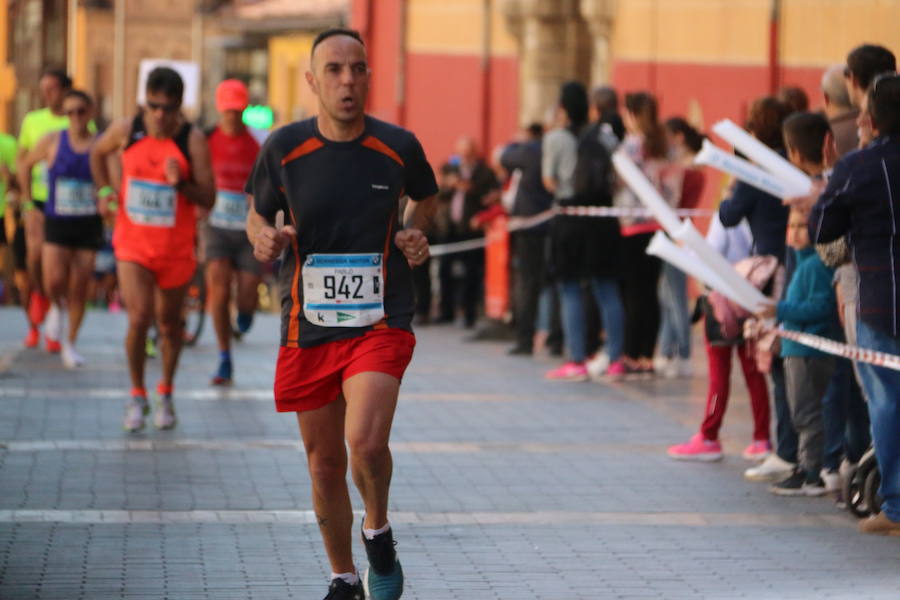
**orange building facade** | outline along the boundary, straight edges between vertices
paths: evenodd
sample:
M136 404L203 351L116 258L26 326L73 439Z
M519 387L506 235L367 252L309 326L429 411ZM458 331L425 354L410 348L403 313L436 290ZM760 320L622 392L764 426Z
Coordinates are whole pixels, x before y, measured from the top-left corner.
M620 3L612 42L613 56L612 82L622 90L649 89L659 96L663 115L682 114L704 128L725 117L741 121L746 114L750 101L786 85L796 85L807 91L812 109L822 106L820 80L824 69L831 65L844 63L848 51L862 43L878 43L900 53L900 2L879 0L740 0L628 0Z
M497 3L478 0L353 0L350 25L361 31L367 42L372 75L369 110L374 116L406 127L416 132L432 161L442 161L452 154L455 141L462 135L472 136L488 149L508 140L518 126L518 61L515 41L506 29L504 17Z
M704 130L722 117L742 121L752 100L785 85L798 85L808 93L813 109L822 105L819 81L825 66L843 62L849 50L860 43L879 43L900 53L900 0L580 0L558 0L552 3L524 0L352 0L350 23L367 38L373 72L370 112L416 131L432 160L439 163L452 154L455 140L462 135L474 136L487 150L512 138L519 126L541 115L531 95L525 103L523 72L534 73L527 54L538 42L548 49L546 35L556 35L559 48L570 47L582 55L569 58L550 47L537 77L577 78L591 85L609 82L622 92L648 89L660 98L661 116L682 115ZM605 39L599 41L588 10L596 12L598 5L611 16ZM555 81L544 88L543 109L553 105ZM594 43L573 43L570 37L586 29ZM573 27L559 27L562 19L571 19Z

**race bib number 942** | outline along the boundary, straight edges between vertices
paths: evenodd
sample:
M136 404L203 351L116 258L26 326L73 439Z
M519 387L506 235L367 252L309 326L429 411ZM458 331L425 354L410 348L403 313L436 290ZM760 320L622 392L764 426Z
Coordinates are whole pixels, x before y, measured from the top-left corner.
M304 300L304 315L309 322L324 327L363 327L376 324L384 318L382 254L312 254L307 257L302 270L302 280Z
M176 191L174 187L156 182L132 178L128 180L126 206L127 215L131 221L137 224L165 227L173 227L175 223L176 201Z

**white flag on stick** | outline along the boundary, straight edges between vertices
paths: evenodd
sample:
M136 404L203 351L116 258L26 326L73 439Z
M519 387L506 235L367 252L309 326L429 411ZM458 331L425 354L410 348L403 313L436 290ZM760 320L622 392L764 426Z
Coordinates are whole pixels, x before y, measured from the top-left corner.
M812 181L807 175L784 158L728 119L716 123L711 130L724 139L751 160L761 166L779 179L789 184L796 192L793 196L803 196L810 193L812 186Z
M708 269L715 273L718 279L712 287L724 295L730 298L751 312L757 312L772 302L738 273L730 263L710 246L694 227L690 220L680 221L674 210L667 204L647 178L627 155L620 150L613 154L613 163L616 170L633 192L673 238L684 243Z
M729 287L720 276L695 255L676 245L662 231L657 231L646 249L647 254L659 257L712 289L717 290L725 296L736 303L743 306L743 302L739 294Z
M612 155L612 162L617 172L632 191L641 201L647 209L651 211L658 222L668 231L676 229L680 224L680 219L675 211L662 197L650 181L624 151L618 150Z
M798 187L771 174L767 171L751 163L721 149L708 140L704 140L702 148L695 158L694 163L700 165L706 165L729 174L741 181L774 196L784 199L798 197L804 195Z

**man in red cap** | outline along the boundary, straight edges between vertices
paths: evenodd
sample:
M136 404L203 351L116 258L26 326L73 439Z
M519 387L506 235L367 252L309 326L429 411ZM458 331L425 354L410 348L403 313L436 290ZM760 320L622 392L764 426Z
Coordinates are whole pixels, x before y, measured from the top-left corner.
M233 366L230 350L231 337L246 333L252 322L258 299L258 286L261 280L261 264L253 257L253 248L248 242L245 232L248 202L243 189L259 152L259 145L242 121L243 112L249 104L249 94L246 86L239 80L229 79L221 82L216 91L216 106L220 116L218 124L207 134L216 187L216 201L205 226L205 247L208 300L220 351L219 366L211 381L212 385L228 385L232 382ZM230 313L232 280L237 282L237 313L236 326L232 326Z

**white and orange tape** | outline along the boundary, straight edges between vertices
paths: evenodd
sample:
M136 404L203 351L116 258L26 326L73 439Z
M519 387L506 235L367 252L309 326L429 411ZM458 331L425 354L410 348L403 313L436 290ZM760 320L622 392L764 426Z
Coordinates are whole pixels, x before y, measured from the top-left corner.
M548 221L558 214L581 217L605 217L609 218L624 217L654 217L653 213L645 208L631 208L588 206L568 206L564 207L556 207L530 217L510 217L506 229L511 232L535 227ZM487 243L485 236L475 239L430 246L430 254L435 257L468 251L485 247ZM717 213L713 209L679 209L674 212L681 217L709 217Z
M810 334L782 329L775 330L779 336L832 355L891 369L900 371L900 356L893 355L878 351L858 347Z

